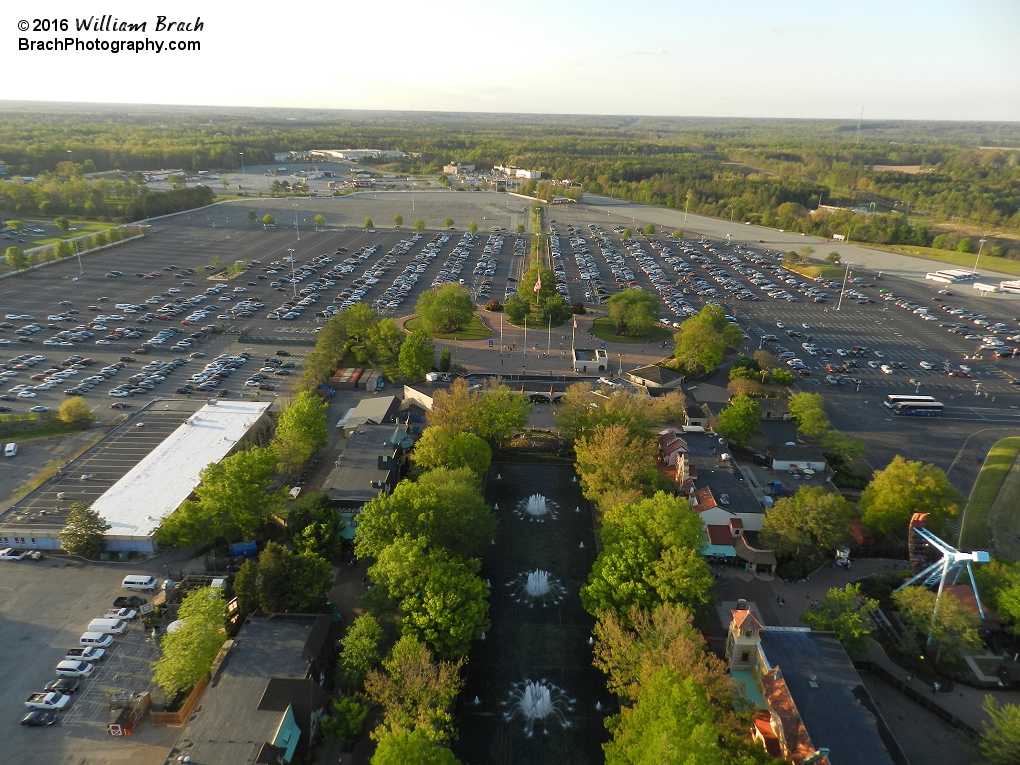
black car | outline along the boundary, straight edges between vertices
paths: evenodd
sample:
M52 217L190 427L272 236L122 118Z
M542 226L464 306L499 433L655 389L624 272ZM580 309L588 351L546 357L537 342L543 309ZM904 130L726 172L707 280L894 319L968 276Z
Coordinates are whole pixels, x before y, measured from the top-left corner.
M148 601L143 597L131 595L133 596L122 596L115 599L113 603L114 608L131 608L136 609L140 606L146 604Z
M285 350L277 350L275 353L276 356L287 357L291 355L291 353Z
M65 694L73 694L79 688L79 680L74 678L67 677L63 677L48 683L43 690L49 691L53 691Z
M21 718L20 723L22 725L37 727L53 725L57 720L57 715L52 711L34 710L26 714Z

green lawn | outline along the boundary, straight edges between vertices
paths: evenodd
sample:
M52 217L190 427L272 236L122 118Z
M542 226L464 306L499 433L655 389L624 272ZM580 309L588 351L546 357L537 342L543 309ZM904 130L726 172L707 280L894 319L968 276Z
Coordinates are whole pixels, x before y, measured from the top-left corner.
M18 242L17 245L26 250L42 246L49 246L63 239L69 239L108 230L118 226L115 224L104 222L71 221L71 226L77 229L65 235L60 235L35 239L22 243ZM52 225L52 221L33 221L22 219L26 225L34 225L39 224Z
M960 546L963 550L986 549L989 543L989 521L996 525L1003 519L991 517L990 510L1013 466L1020 449L1020 437L1010 437L997 442L990 449L964 509L963 517L961 521ZM1013 516L1016 512L1011 512L1005 515ZM995 513L998 517L1004 513Z
M434 339L479 340L489 338L493 333L489 330L477 315L473 315L471 321L466 327L462 327L459 332L446 334L440 333L431 333ZM407 331L412 332L418 329L424 329L420 317L414 317L406 322L404 326Z
M667 329L659 325L653 325L647 334L637 337L619 335L615 334L615 324L609 319L604 317L595 320L591 333L596 337L607 342L622 343L635 343L658 342L671 338L674 334L671 329Z
M793 271L807 278L816 278L820 276L829 279L842 279L845 275L846 271L845 267L822 264L809 264L811 265L785 266L788 270Z

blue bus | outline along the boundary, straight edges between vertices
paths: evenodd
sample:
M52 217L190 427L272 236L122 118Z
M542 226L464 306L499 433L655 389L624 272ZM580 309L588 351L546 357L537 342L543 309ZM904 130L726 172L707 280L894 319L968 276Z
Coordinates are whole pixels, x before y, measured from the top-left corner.
M895 405L893 409L894 414L904 416L940 416L943 414L944 406L941 402L933 401L929 402L901 402Z

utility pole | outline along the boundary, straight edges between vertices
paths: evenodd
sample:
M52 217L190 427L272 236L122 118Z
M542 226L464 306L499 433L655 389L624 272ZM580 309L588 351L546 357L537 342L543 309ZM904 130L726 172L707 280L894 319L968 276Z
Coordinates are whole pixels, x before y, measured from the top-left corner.
M836 309L837 311L841 310L841 306L847 282L849 278L850 269L851 263L847 262L846 267L845 276L842 284L839 298Z

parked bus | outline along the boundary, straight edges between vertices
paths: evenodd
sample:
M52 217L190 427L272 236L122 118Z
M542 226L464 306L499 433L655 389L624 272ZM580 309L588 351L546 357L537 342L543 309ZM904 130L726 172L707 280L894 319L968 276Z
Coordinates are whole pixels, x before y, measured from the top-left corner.
M920 395L910 395L890 394L885 397L884 406L890 409L894 409L897 404L902 403L932 403L936 401L935 397Z
M932 402L901 402L896 405L893 411L895 415L908 416L939 416L943 414L944 406L941 402Z

